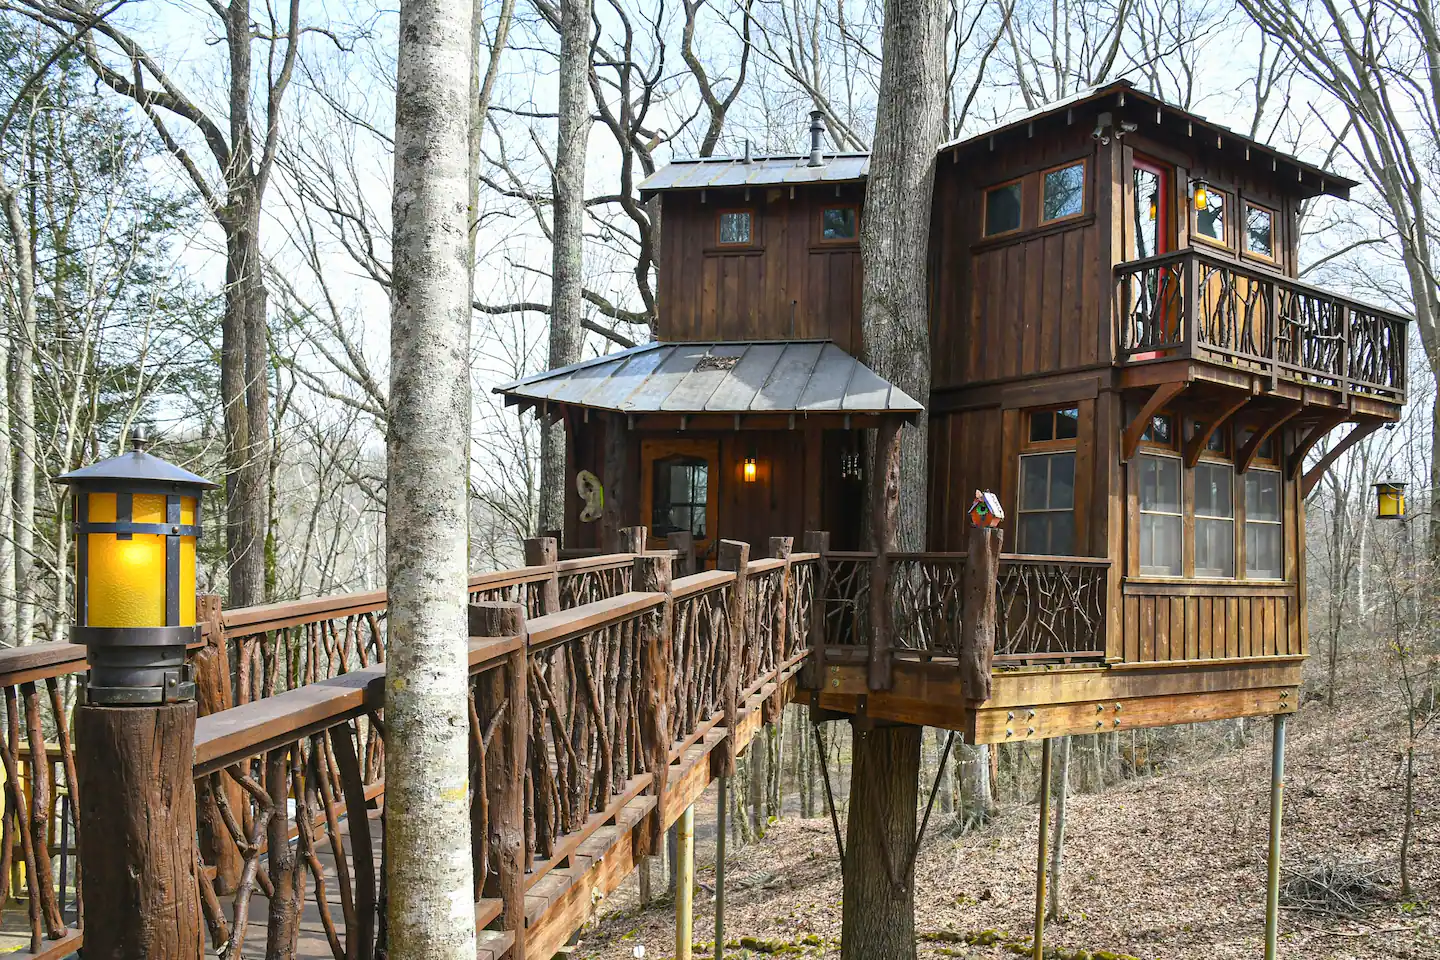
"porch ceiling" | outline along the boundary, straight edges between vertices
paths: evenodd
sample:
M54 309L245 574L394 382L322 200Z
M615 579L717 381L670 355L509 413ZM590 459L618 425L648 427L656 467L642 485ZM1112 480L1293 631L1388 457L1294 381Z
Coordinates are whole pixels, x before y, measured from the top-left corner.
M922 405L829 341L653 342L495 387L509 404L540 407L569 406L629 414L732 415L895 415L911 418L924 414Z

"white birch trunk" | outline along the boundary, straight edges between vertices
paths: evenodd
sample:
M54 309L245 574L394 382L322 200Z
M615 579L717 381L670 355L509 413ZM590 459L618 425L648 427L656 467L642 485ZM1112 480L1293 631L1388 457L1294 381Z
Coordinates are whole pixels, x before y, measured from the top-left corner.
M6 646L28 644L33 638L35 614L34 567L35 475L36 436L33 385L33 361L37 322L35 276L30 232L17 195L6 187L4 194L4 206L15 254L18 296L17 328L11 331L9 354L14 358L14 381L10 385L12 402L6 404L7 431L6 460L13 449L13 477L10 462L0 474L5 480L4 534L5 570L0 586L5 592L6 631L14 629Z
M1071 751L1071 737L1059 737L1059 755L1054 787L1055 815L1052 844L1050 853L1047 916L1051 919L1060 919L1064 906L1064 883L1063 857L1067 823L1067 805Z
M470 6L434 0L402 0L400 11L395 134L394 243L386 540L390 614L386 688L387 772L386 822L389 954L395 960L473 960L476 951L468 805L466 560L470 310L467 201L470 55Z
M583 244L585 171L590 120L588 83L591 30L590 0L561 0L561 42L558 79L558 130L553 183L552 291L549 365L552 369L580 361L583 342ZM540 531L551 531L563 528L566 462L564 424L542 422Z

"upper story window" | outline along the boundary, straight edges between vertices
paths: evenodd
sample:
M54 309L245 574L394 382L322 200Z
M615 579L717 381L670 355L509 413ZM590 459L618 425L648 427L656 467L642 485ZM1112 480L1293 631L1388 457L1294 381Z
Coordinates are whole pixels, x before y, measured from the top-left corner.
M853 205L823 208L821 222L821 240L827 242L838 242L853 241L858 238L858 210Z
M1078 409L1073 407L1047 411L1038 411L1030 413L1029 442L1036 443L1057 440L1076 440L1078 432Z
M1283 579L1282 554L1281 473L1272 470L1252 469L1245 474L1245 564L1247 577L1258 579Z
M1247 201L1245 205L1245 220L1242 234L1245 252L1271 260L1275 260L1274 212L1268 208Z
M718 216L718 243L722 245L747 245L753 243L753 212L749 210L731 210L720 212Z
M985 191L983 236L990 237L1019 230L1022 222L1023 196L1023 181L1015 180L1010 182L992 187Z
M1175 431L1174 418L1169 414L1154 414L1141 435L1142 442L1173 448L1175 440Z
M1041 222L1046 223L1078 216L1084 213L1085 176L1086 166L1084 159L1043 172L1042 179Z
M1229 215L1230 195L1201 181L1195 185L1192 197L1192 204L1194 211L1194 233L1199 239L1224 246L1230 246L1226 229Z
M1168 252L1171 248L1170 233L1171 208L1170 197L1172 169L1136 156L1132 169L1133 205L1133 249L1130 253L1134 259L1142 259Z
M1020 479L1018 533L1018 551L1023 554L1055 556L1073 555L1075 548L1075 468L1078 427L1078 407L1031 411L1029 417L1027 449L1020 457Z

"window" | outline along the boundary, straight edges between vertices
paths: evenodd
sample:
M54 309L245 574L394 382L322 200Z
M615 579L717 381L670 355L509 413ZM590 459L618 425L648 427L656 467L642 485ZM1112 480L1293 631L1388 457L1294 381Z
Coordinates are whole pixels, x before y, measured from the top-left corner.
M1282 522L1280 497L1281 475L1274 471L1252 469L1245 474L1245 549L1247 578L1278 579L1283 578L1282 559Z
M1214 453L1223 456L1228 455L1228 436L1227 431L1223 428L1213 430L1206 442L1205 451L1209 453Z
M1171 246L1169 224L1170 215L1169 190L1170 174L1168 169L1136 157L1132 171L1133 198L1133 259L1142 259L1168 252Z
M1075 455L1072 451L1061 453L1025 455L1021 457L1021 483L1019 513L1019 551L1023 554L1061 556L1074 554L1074 487Z
M708 461L704 458L677 455L655 460L653 466L653 492L651 525L654 536L665 536L677 532L689 532L696 541L706 539L706 512L708 497Z
M1157 414L1151 417L1150 422L1142 433L1141 441L1169 447L1174 445L1174 420L1169 414Z
M1033 443L1037 443L1055 440L1075 440L1078 432L1078 408L1067 408L1058 410L1034 412L1030 414L1029 440Z
M985 194L984 224L983 235L989 237L1011 232L1020 229L1023 193L1022 182L1017 180L988 189Z
M1195 576L1202 577L1230 578L1234 576L1234 540L1233 467L1229 464L1201 462L1194 469L1195 560Z
M718 242L723 245L740 244L750 244L752 240L752 212L747 210L739 211L720 211L718 223Z
M1042 179L1042 199L1041 222L1045 223L1081 215L1084 211L1085 165L1083 160L1044 172Z
M858 237L858 213L856 208L852 206L825 208L822 212L822 240L827 242L852 241Z
M1270 259L1275 259L1274 246L1274 213L1270 209L1246 202L1245 209L1244 249L1248 253Z
M1222 245L1228 246L1226 227L1228 196L1225 192L1206 186L1196 186L1193 203L1195 211L1195 232L1199 238Z
M1181 461L1172 457L1142 455L1139 459L1140 488L1139 495L1140 522L1139 531L1140 573L1146 576L1180 576L1182 572L1183 523L1181 509Z

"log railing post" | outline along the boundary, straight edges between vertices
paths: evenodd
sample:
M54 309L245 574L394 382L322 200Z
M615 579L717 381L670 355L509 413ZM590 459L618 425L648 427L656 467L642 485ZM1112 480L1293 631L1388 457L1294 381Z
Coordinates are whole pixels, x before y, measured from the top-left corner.
M663 835L663 808L672 736L668 708L672 683L671 664L673 641L673 600L671 590L671 556L662 554L640 554L633 561L632 587L635 591L665 594L665 599L660 606L642 618L638 634L642 656L642 677L641 724L642 750L651 773L656 805L652 815L645 821L641 836L641 853L660 855Z
M971 526L962 585L962 618L960 642L960 667L962 691L966 700L976 702L988 700L991 695L991 670L996 641L997 621L997 602L996 593L1003 533L1000 529Z
M897 549L897 528L900 476L900 420L888 417L877 429L871 488L871 536L876 556L872 564L869 592L869 670L868 685L871 690L890 690L894 673L890 650L893 639L893 618L889 582L889 554Z
M506 656L503 667L487 671L477 680L477 704L488 718L504 709L503 726L484 756L489 809L488 827L489 844L496 867L485 895L498 895L502 901L502 929L513 932L514 943L508 956L513 960L525 960L525 901L526 865L524 805L525 772L528 768L528 736L530 725L528 685L528 638L524 609L517 603L482 602L470 605L469 620L471 637L520 637L519 647ZM542 537L553 549L556 541ZM477 863L475 874L483 875Z
M240 810L243 800L239 784L229 777L214 776L201 778L197 783L197 823L199 848L204 862L216 870L214 883L217 894L229 894L236 889L243 866L243 856L231 837L222 817L213 789L223 790L230 810ZM233 700L229 656L221 618L221 598L215 595L198 595L197 600L197 618L204 628L205 645L195 653L191 661L197 690L198 716L207 716L228 709L234 705Z
M770 614L773 618L772 643L776 685L775 690L766 702L767 721L777 718L783 709L783 704L779 681L779 674L786 658L787 642L790 626L790 613L794 590L793 573L790 557L793 551L793 537L770 537L769 542L769 551L771 558L784 560L774 607Z
M525 539L524 544L524 561L527 566L549 566L551 570L548 579L532 584L533 593L531 597L530 612L537 616L545 615L557 612L561 609L558 576L555 568L558 558L558 539L549 536Z
M715 774L729 776L735 773L737 752L735 740L739 714L739 696L742 648L745 632L746 593L748 578L749 543L722 539L718 547L717 562L718 569L735 573L735 580L730 589L727 606L728 636L724 638L727 653L724 659L725 669L721 681L720 701L723 711L727 736L714 753L718 767Z
M825 681L826 659L826 615L825 600L828 590L828 573L826 555L829 551L830 533L825 531L807 531L804 536L804 552L817 554L812 575L812 596L809 622L806 626L808 645L810 649L808 685L813 689L821 689Z
M675 552L673 572L676 578L688 576L697 572L697 561L693 535L688 532L678 531L667 535L667 546Z

